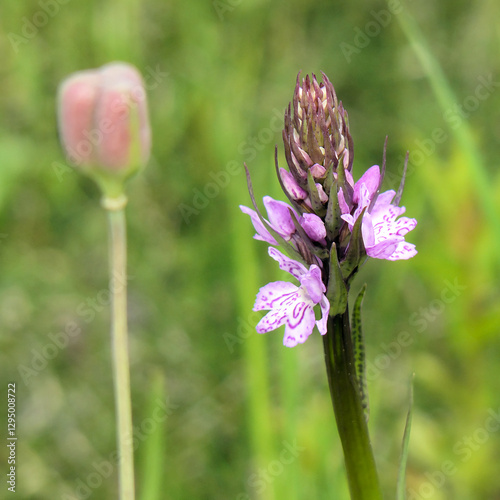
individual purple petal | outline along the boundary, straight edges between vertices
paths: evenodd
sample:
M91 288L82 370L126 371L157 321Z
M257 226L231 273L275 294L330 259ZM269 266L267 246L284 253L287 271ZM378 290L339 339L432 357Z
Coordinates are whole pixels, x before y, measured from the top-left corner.
M374 246L376 242L374 228L371 215L365 212L363 219L361 228L363 241L365 248L368 248Z
M286 347L294 347L298 344L298 340L297 342L296 337L293 331L289 331L285 328L286 333L285 334L283 344Z
M306 267L302 264L286 256L276 249L272 247L269 247L268 252L271 257L279 263L279 268L289 273L293 276L298 279L307 272Z
M321 276L321 271L318 266L312 265L309 271L300 278L300 282L307 292L308 295L312 301L316 304L320 302L326 290L326 288L322 281Z
M256 331L259 333L267 333L278 328L286 323L287 314L287 310L283 308L279 308L270 311L260 320L256 327Z
M323 296L320 302L320 305L322 314L322 318L316 321L317 327L321 335L325 335L327 331L327 323L329 314L330 306L329 301L326 296Z
M291 316L288 316L285 325L284 345L287 347L294 347L300 343L304 343L312 332L315 325L315 317L312 305L305 302L297 302Z
M284 169L285 168L280 168L280 175L283 185L288 193L293 199L297 201L305 199L307 197L307 193L298 183L291 173Z
M345 199L344 193L342 188L339 188L338 195L339 206L343 215L348 214L350 213L350 209Z
M308 165L308 166L312 166L313 165L313 161L311 159L309 155L305 150L300 147L298 149L300 153L301 154Z
M388 222L393 222L401 215L406 211L405 207L400 207L393 205L387 205L384 210L377 211L374 215L372 211L372 218L376 221L382 220Z
M292 283L281 281L270 283L261 288L258 293L256 299L253 309L254 311L265 310L270 310L276 307L282 307L284 303L288 300L291 293L297 292L298 287Z
M305 295L303 289L297 295L296 301L288 307L287 325L292 329L304 328L310 332L313 330L315 323L315 318L313 309L313 305L309 299Z
M278 243L266 228L259 217L257 212L245 206L241 205L240 204L240 208L243 213L250 215L252 223L257 233L254 238L268 243L273 245L277 245Z
M356 221L361 214L363 210L369 205L370 201L370 194L365 184L363 184L359 187L358 194L359 196L358 205L356 209L352 215L347 213L342 215L341 214L341 218L347 222L350 231L352 231ZM367 215L365 210L365 216Z
M271 227L283 237L284 239L289 240L291 236L295 231L295 227L290 212L291 207L284 202L276 200L268 196L263 198L264 205L266 208Z
M311 166L309 170L315 179L319 179L325 175L326 171L325 167L317 163L315 163L315 164Z
M380 169L378 165L374 165L368 169L356 183L354 186L353 199L353 203L358 203L360 199L360 190L363 184L365 185L367 189L369 194L369 198L371 199L378 188L380 183Z
M309 209L313 210L312 204L309 196L304 200L303 201L303 206L307 207Z
M401 237L396 239L387 239L380 242L376 244L371 247L367 247L366 250L368 256L373 258L384 259L389 259L392 254L394 253L401 241Z
M402 217L393 223L391 230L392 229L393 234L400 236L403 236L416 227L417 223L416 219L404 217Z
M299 222L302 227L311 240L318 242L322 242L326 237L326 229L324 223L320 217L314 214L305 213L299 220Z
M362 209L366 207L370 204L371 198L373 193L371 193L368 187L363 182L358 188L358 200L357 198L358 207L355 213L359 214L362 210Z
M382 210L388 205L390 205L396 193L394 190L389 190L379 194L375 203L371 211L372 214L375 214L378 210Z
M297 286L293 285L293 290L289 293L282 293L272 301L272 309L259 322L256 327L256 331L259 333L265 333L278 328L284 324L296 306L303 298L303 294ZM272 288L275 283L271 283L262 288L261 291L267 287ZM269 293L265 291L262 293L266 294ZM254 310L257 305L257 300Z
M319 200L324 204L328 202L329 198L327 194L326 194L322 185L318 183L315 184L318 194Z
M352 174L349 170L345 169L345 174L346 180L351 187L354 187L354 180Z
M405 260L414 257L418 253L416 249L414 244L413 244L404 241L399 243L396 249L387 259L392 261L397 260Z
M348 223L349 227L349 228L352 232L352 228L354 225L356 220L354 216L350 214L343 214L345 215L341 215L341 218Z

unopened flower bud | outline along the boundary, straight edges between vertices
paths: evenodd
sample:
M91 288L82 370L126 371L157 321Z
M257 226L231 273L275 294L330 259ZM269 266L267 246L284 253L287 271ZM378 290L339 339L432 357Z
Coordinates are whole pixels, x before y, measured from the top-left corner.
M320 200L323 204L327 203L329 199L328 195L326 194L323 187L320 183L316 183L315 185L317 189L318 193L318 196Z
M286 169L280 168L279 171L281 179L283 186L287 193L293 200L297 201L305 199L307 196L307 192L303 189L300 186L295 179Z
M301 82L298 75L293 101L285 113L283 136L286 158L290 174L298 186L308 194L300 203L305 211L311 210L323 217L327 209L331 186L338 178L341 186L351 174L353 157L353 146L348 126L348 116L337 96L333 87L327 77L323 74L323 82L319 83L314 75L307 76ZM296 196L291 195L290 190L286 189L288 197L294 201L298 201ZM339 176L338 169L342 169Z
M310 169L311 173L315 179L318 179L324 177L326 173L326 169L323 166L316 163Z
M94 179L108 196L119 196L123 181L135 173L146 164L149 158L151 146L151 135L144 84L141 76L137 69L127 63L111 63L98 69L76 72L61 83L58 94L58 114L61 143L70 162Z

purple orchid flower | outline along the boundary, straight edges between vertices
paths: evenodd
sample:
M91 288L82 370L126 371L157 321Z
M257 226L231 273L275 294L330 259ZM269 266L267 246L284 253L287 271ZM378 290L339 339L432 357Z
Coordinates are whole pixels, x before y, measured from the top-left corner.
M362 210L367 208L364 214L361 227L363 240L367 255L374 258L392 260L408 259L418 254L415 245L406 242L404 236L417 225L416 219L402 217L398 219L405 211L405 207L400 207L390 204L397 193L392 189L378 195L370 210L371 204L380 184L380 170L378 166L374 165L364 173L362 177L354 184L352 200L357 207L352 215L341 188L339 192L339 203L342 213L342 219L347 222L351 231Z
M266 209L269 221L265 221L269 226L287 241L291 239L296 230L292 217L291 210L302 227L311 240L319 243L325 245L326 230L323 222L320 217L314 214L305 214L300 217L291 206L284 202L275 200L269 196L264 196L263 202ZM272 245L278 245L278 243L262 222L256 211L240 204L241 211L250 216L255 229L258 233L253 237L258 240L265 241Z
M271 311L261 319L256 328L258 333L266 333L285 325L284 346L293 347L300 343L304 343L312 332L315 324L322 336L327 333L327 322L330 304L325 295L326 288L321 279L321 269L315 265L311 265L309 270L302 264L287 257L276 249L270 246L269 255L279 263L279 268L291 274L300 282L300 287L288 282L281 281L269 283L260 289L253 308L254 311L267 310ZM320 320L315 320L314 306L320 304L322 315Z

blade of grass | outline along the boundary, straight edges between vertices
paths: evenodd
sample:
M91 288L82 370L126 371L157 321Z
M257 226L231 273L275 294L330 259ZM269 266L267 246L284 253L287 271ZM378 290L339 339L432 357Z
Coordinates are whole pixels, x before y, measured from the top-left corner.
M269 390L268 355L266 349L266 338L256 333L243 340L242 350L246 382L247 398L247 417L254 464L258 469L267 467L274 457L273 450L273 437ZM248 227L241 223L242 213L236 213L232 209L231 232L233 239L233 258L236 281L238 312L240 317L247 318L251 312L255 294L259 287L257 282L258 270L255 253L255 247L249 243ZM271 482L258 498L264 500L274 500L273 485ZM237 202L245 198L235 196L235 208Z
M246 410L247 422L252 454L253 467L257 470L267 467L275 457L270 398L269 389L269 359L266 346L267 342L266 337L255 333L244 339L241 344L246 383ZM249 199L244 175L240 175L232 181L226 192L228 203L231 208L228 212L232 245L231 250L235 281L237 312L239 317L247 319L250 328L254 329L255 324L251 323L256 316L252 311L255 295L262 284L258 282L259 268L256 254L257 246L252 244L251 234L251 225L247 218L237 207ZM260 500L275 500L274 483L268 483L263 491L256 497ZM225 123L231 123L230 119Z
M417 23L405 9L397 17L397 18L420 63L423 68L438 102L444 113L448 110L453 109L457 101L452 89L439 63L433 54L422 33ZM486 218L493 227L500 227L500 221L496 210L491 188L492 183L484 164L481 153L477 146L471 129L468 123L464 118L457 127L450 127L455 140L463 155L470 170L471 183L477 191L477 197ZM495 230L497 243L500 243L500 232Z
M165 498L166 487L163 483L164 472L166 468L164 461L164 453L166 437L166 425L164 420L168 417L168 413L155 421L155 425L152 430L147 436L142 455L140 476L142 479L140 500L160 500ZM163 373L159 371L153 374L151 387L147 406L146 419L151 419L151 415L155 415L158 412L159 404L165 400L165 386Z
M410 385L410 396L409 409L407 415L402 445L402 450L398 474L397 489L396 500L406 500L406 469L409 451L409 446L411 427L412 419L413 397L413 379Z
M300 401L304 399L305 394L298 391L297 377L300 369L299 362L299 351L292 349L280 349L279 353L280 373L280 386L282 398L282 409L284 417L281 432L281 442L292 443L297 440L298 428L298 412L300 405ZM301 474L299 461L299 457L295 457L290 463L285 464L285 472L277 478L277 498L289 500L298 500L304 498L304 494L301 491Z
M266 336L257 334L254 330L258 314L251 312L259 286L263 285L260 276L258 259L256 253L258 246L252 244L251 222L237 207L241 204L248 204L249 199L242 158L235 147L249 131L235 125L242 122L235 119L234 110L247 108L242 99L248 100L252 94L257 92L256 82L248 78L248 74L259 74L255 68L261 61L260 51L249 51L246 58L240 58L237 65L233 66L226 78L221 74L218 79L218 88L221 100L227 103L214 116L213 129L218 131L214 136L214 147L220 158L241 161L241 174L234 177L223 193L229 208L227 214L228 233L232 235L229 259L233 268L236 313L255 333L241 340L241 350L234 356L241 355L245 381L245 412L251 458L251 466L254 471L267 468L272 461L276 459L276 453L270 393L269 356L267 349L268 340ZM269 482L262 490L250 485L247 494L259 500L276 500L274 482ZM248 488L248 477L241 480Z

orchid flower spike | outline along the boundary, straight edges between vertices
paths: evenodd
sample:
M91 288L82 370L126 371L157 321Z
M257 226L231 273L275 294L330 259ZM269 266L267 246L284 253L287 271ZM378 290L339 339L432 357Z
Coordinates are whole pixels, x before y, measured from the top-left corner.
M349 130L347 113L325 74L320 84L314 75L300 80L298 75L293 99L285 113L283 135L285 155L288 170L279 166L277 148L275 152L275 164L278 180L291 205L265 195L263 200L267 213L267 219L260 213L255 200L248 170L247 179L251 200L256 210L240 205L242 212L249 215L256 232L254 238L285 250L290 257L286 257L275 248L269 248L269 255L280 263L280 267L299 280L300 286L282 281L270 283L260 289L253 310L270 310L257 326L257 332L263 333L285 325L285 345L293 346L304 342L312 332L315 324L322 335L326 330L326 318L344 314L348 308L348 295L351 283L367 257L394 261L408 259L418 254L415 245L406 241L405 236L418 225L416 219L404 217L405 207L399 206L404 184L404 176L397 193L393 190L380 192L385 170L385 144L381 171L378 165L371 166L356 183L353 178L353 142ZM322 320L315 320L314 307L319 304L322 312Z

